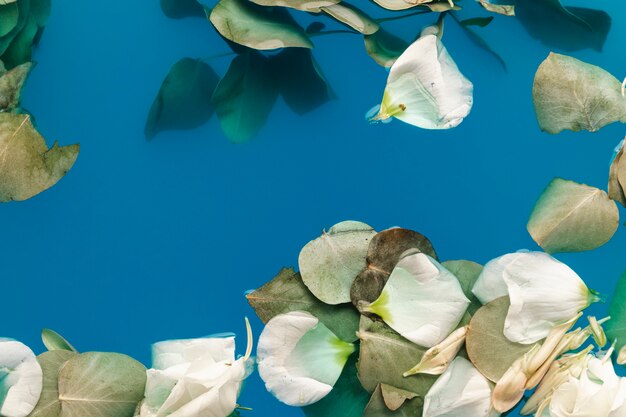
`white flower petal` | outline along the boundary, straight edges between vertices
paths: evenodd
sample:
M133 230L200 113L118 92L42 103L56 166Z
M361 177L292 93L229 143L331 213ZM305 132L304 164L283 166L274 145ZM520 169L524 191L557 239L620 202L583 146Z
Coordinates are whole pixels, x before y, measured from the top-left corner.
M504 333L507 338L514 342L528 344L536 342L546 337L550 331L555 325L573 318L582 310L590 304L590 292L579 276L571 269L548 254L541 252L521 253L510 263L506 267L504 271L504 279L507 285L511 304L505 322Z
M42 391L43 379L43 373L34 353L25 345L17 341L6 339L0 339L0 415L4 417L25 417L30 414L38 403Z
M415 252L406 254L398 263L392 272L379 298L366 309L378 315L391 327L409 340L421 346L432 347L444 340L458 325L470 302L465 296L458 280L454 275L435 260L424 254Z
M425 28L422 34L396 61L391 68L379 114L373 120L383 120L393 117L416 126L429 129L448 129L457 126L470 112L473 101L473 85L462 74L439 39L437 26Z
M260 337L257 352L259 373L269 391L279 400L289 405L304 406L317 402L329 393L339 377L348 358L354 350L354 346L339 339L314 316L306 312L292 312L275 317L267 323Z
M492 260L485 265L479 277L475 283L472 289L473 294L478 298L483 305L503 296L508 295L508 291L507 286L504 280L504 271L508 265L512 263L518 257L523 254L528 253L528 251L521 251L505 255Z
M166 369L176 365L189 363L197 359L201 358L205 359L210 358L215 362L227 360L235 361L235 338L233 334L226 337L212 337L182 340L171 340L155 343L152 347L152 353L153 367L156 369Z
M457 357L443 374L430 389L424 400L423 417L488 417L500 415L493 410L491 403L492 385L469 361L461 357Z

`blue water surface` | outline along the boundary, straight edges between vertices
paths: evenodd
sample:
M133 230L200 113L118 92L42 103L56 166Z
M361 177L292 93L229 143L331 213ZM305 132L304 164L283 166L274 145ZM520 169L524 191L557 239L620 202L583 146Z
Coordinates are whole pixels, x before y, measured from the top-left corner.
M563 133L554 137L539 131L532 104L531 91L534 73L550 49L528 35L515 18L498 17L481 31L509 65L506 73L494 59L469 41L454 23L447 24L443 41L461 69L475 85L475 108L458 128L446 131L427 131L397 122L370 126L363 114L381 99L387 73L366 55L361 37L348 34L315 38L315 54L338 98L306 116L297 116L280 100L259 137L246 144L231 144L221 132L217 118L198 130L163 133L148 143L142 133L151 102L171 65L182 57L209 57L229 50L204 19L170 20L162 14L157 0L137 0L111 4L91 1L53 0L53 13L35 56L37 62L22 100L49 142L81 143L81 153L74 168L55 187L27 201L0 206L0 251L3 316L0 335L14 337L41 351L40 329L47 326L61 332L80 350L122 351L149 365L150 343L171 338L186 338L236 330L241 354L245 348L244 316L250 316L257 336L262 328L243 293L270 280L281 267L296 264L300 247L336 222L347 219L362 220L379 230L398 225L420 231L431 239L442 259L468 259L483 263L502 254L523 248L537 249L525 228L534 201L555 175L605 188L612 151L625 134L624 125L611 125L596 133ZM626 269L626 231L622 226L612 241L596 251L558 256L577 271L593 289L610 295L619 275ZM602 67L621 79L626 73L626 6L620 1L599 0L585 6L607 10L614 21L603 51L583 50L571 55ZM245 416L301 416L301 411L284 406L267 393L257 375L252 376L240 402L255 409ZM409 38L436 19L434 15L414 17L392 25ZM210 60L217 72L223 74L229 64L229 57ZM487 15L468 0L464 0L473 15ZM608 308L602 305L591 311L601 314ZM389 15L367 6L377 16ZM311 18L298 13L304 23Z

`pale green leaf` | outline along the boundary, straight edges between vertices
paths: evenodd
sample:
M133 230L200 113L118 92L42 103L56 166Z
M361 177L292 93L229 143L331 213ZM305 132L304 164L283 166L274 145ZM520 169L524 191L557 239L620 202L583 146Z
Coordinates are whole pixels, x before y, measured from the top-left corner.
M50 329L45 328L42 332L42 340L44 345L49 351L62 350L74 352L77 352L75 348L64 338L56 332Z
M331 6L340 2L342 0L250 0L258 5L265 6L273 6L286 7L308 12L316 13L320 12L322 7L326 7Z
M423 403L423 398L418 396L414 393L396 388L385 384L380 384L373 393L365 411L362 417L414 417L422 415ZM394 397L391 409L389 401L390 397Z
M365 36L364 40L367 53L380 65L387 68L391 67L393 64L408 47L409 43L385 30L381 28L377 32Z
M610 198L626 207L626 157L624 157L624 142L622 142L611 165L609 179L608 193Z
M40 399L35 408L29 417L61 417L61 404L59 400L58 379L59 371L66 362L78 354L67 350L54 350L39 355L37 359L43 371L43 388Z
M488 11L506 16L515 16L515 5L503 5L489 2L488 0L478 0L479 4Z
M378 5L386 9L391 10L405 10L432 2L432 0L374 0Z
M322 11L340 22L365 35L370 35L378 31L380 27L378 23L361 10L354 6L346 2L342 2L342 3L321 8Z

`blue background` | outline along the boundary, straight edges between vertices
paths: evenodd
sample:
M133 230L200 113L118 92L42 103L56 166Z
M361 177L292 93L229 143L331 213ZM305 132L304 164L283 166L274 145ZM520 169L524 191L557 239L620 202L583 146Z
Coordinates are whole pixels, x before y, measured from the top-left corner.
M257 335L262 327L242 295L271 279L281 266L295 265L300 248L324 229L343 219L363 220L379 230L399 224L429 235L442 259L468 259L483 263L502 254L524 248L537 248L524 227L533 204L546 185L555 175L605 188L612 151L624 135L624 125L612 125L596 133L565 133L553 136L539 132L530 95L534 72L550 50L528 35L514 18L497 17L491 26L480 30L507 61L509 72L469 41L453 22L448 22L443 41L461 69L475 84L475 106L470 116L456 130L427 132L397 121L386 125L367 125L363 114L381 99L387 73L366 55L359 35L317 36L315 54L339 99L303 117L295 115L280 100L261 134L249 144L233 145L222 135L216 118L195 131L163 133L150 143L143 138L144 119L169 66L184 56L205 57L229 51L204 19L170 20L162 14L157 0L134 0L110 6L93 1L53 0L53 13L35 57L38 63L27 86L22 104L31 111L48 142L81 143L81 152L75 167L55 187L26 202L0 206L0 291L5 314L0 326L0 334L15 337L41 352L40 329L49 326L66 336L80 350L122 351L148 364L151 342L229 331L244 335L244 315L252 318ZM593 252L561 256L595 289L609 295L626 265L626 230L622 226L612 242ZM600 0L591 6L609 11L614 22L603 52L586 50L572 55L603 67L621 79L626 73L626 7L618 1ZM252 376L240 403L256 410L245 415L299 416L301 411L283 406L266 393L257 375ZM419 16L392 24L409 38L436 17ZM230 58L212 59L211 66L223 75ZM465 1L478 16L487 14ZM239 344L242 353L246 342L241 336Z

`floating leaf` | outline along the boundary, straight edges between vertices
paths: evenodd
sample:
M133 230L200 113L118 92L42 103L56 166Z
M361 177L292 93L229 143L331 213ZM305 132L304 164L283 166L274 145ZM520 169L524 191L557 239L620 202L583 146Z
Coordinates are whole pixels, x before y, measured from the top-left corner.
M33 15L29 15L24 26L12 41L10 45L6 49L0 58L4 63L7 69L11 69L17 66L32 60L32 47L39 29L36 19Z
M334 94L330 88L326 79L313 56L311 50L302 48L285 48L278 54L270 58L276 83L284 100L293 111L300 115L310 112L334 98Z
M196 0L160 0L161 9L165 15L171 18L178 19L189 17L206 17L204 9L200 3Z
M0 5L0 37L4 36L8 34L17 26L19 18L19 10L16 2L8 4Z
M468 313L472 316L482 305L478 299L472 292L472 288L473 288L480 275L483 270L483 266L474 262L465 260L455 260L451 261L446 261L441 264L458 279L465 295L471 302L468 308Z
M203 125L210 119L214 111L211 98L219 81L219 77L209 65L198 59L184 58L173 65L162 84L150 110L145 128L145 135L149 140L162 131L181 129L193 129Z
M369 245L366 260L368 265L355 279L351 289L351 301L356 307L360 301L372 302L379 297L391 273L400 259L401 255L409 249L416 249L437 260L437 255L429 239L420 233L408 229L398 228L391 228L375 235Z
M59 417L61 412L61 404L59 400L58 375L61 368L68 360L76 356L76 353L66 350L54 350L39 355L37 359L43 370L43 388L40 399L35 408L29 417Z
M332 226L328 232L324 232L322 236L308 243L301 251L299 257L300 272L304 283L318 299L328 304L338 304L350 302L350 289L355 278L366 266L366 259L369 243L376 233L371 227L363 223L354 221L346 221Z
M626 124L626 99L621 93L621 82L601 68L564 55L551 53L548 57L539 67L535 76L533 88L533 101L539 124L542 130L552 134L558 133L566 129L575 131L586 130L594 132L608 124L619 121Z
M0 71L0 111L8 111L10 112L19 111L21 94L22 89L28 75L32 67L32 63L25 63L7 72Z
M612 300L610 305L609 314L611 318L607 323L603 325L607 336L610 341L616 340L616 352L619 352L626 344L626 303L624 302L626 295L626 271L619 279L615 290L613 293Z
M56 142L49 150L43 138L35 129L30 120L30 116L21 114L0 113L0 166L0 202L25 200L51 187L66 174L73 165L79 152L79 145L59 147Z
M110 417L132 417L139 402L143 399L146 379L146 369L142 364L127 356L115 353L88 352L71 358L60 368L58 381L59 397L64 417L82 417L89 416Z
M374 0L378 5L386 9L391 10L404 10L428 3L433 0Z
M380 384L373 393L365 411L362 417L413 417L422 415L423 399L419 397L415 394L408 391L398 389L394 387L384 384ZM389 397L394 397L393 404L394 407L397 405L395 398L402 402L397 408L389 408L388 402L391 398Z
M239 143L248 141L254 137L264 125L270 113L278 95L278 87L276 86L271 64L267 58L255 51L247 51L234 59L231 63L226 74L218 84L212 97L212 102L221 124L222 129L226 135L232 142Z
M493 382L497 382L512 364L516 360L532 349L533 345L525 345L512 342L504 336L504 324L510 305L509 298L505 296L497 299L480 308L474 315L470 322L466 337L466 348L469 358L477 369L486 377Z
M529 34L549 47L570 51L575 51L588 48L593 48L601 52L611 26L611 18L605 11L574 7L564 7L559 0L516 0L516 15Z
M332 391L324 398L316 403L302 408L306 417L328 417L332 416L351 417L362 417L365 408L369 399L369 394L363 388L357 377L357 362L358 356L355 352L348 360L339 379L334 386Z
M342 3L321 8L322 11L334 18L340 22L365 35L370 35L378 31L380 27L378 23L358 8L346 2L342 2Z
M515 6L511 5L504 5L492 3L487 0L479 0L479 4L488 11L506 16L515 16Z
M74 352L77 352L75 348L64 338L61 335L54 331L46 328L42 332L42 340L44 345L49 351L62 350Z
M320 12L322 7L326 7L334 5L340 2L342 0L251 0L255 3L262 6L273 6L286 7L304 11L316 13Z
M488 25L492 22L494 18L493 16L488 16L490 17L481 17L471 18L460 21L460 24L465 27L470 26L486 27Z
M304 31L293 19L285 9L278 8L274 9L259 6L246 0L220 0L210 14L210 20L221 35L234 42L255 49L268 50L286 47L295 47L312 48L312 44Z
M610 198L626 207L626 157L624 157L624 141L619 145L619 149L611 165L610 171L608 193Z
M409 43L381 28L376 33L364 36L365 45L367 53L380 65L387 68L391 67L393 64L402 54L408 47Z
M416 345L401 336L382 322L371 320L363 315L359 331L360 347L360 355L358 364L359 378L364 388L369 392L373 393L379 384L386 384L404 390L412 392L423 397L435 381L436 377L429 375L422 374L404 378L403 373L412 367L420 360L426 349Z
M247 300L261 320L266 323L275 316L293 311L307 311L316 317L334 333L340 338L351 343L357 339L356 335L359 325L359 316L356 310L349 305L330 306L319 301L307 288L302 281L300 275L291 268L285 268L271 281L260 288L246 295Z
M596 249L609 241L617 230L619 223L619 214L617 206L603 190L559 178L556 178L550 183L537 202L532 212L528 225L528 230L535 241L540 246L548 253L563 252L576 252Z

